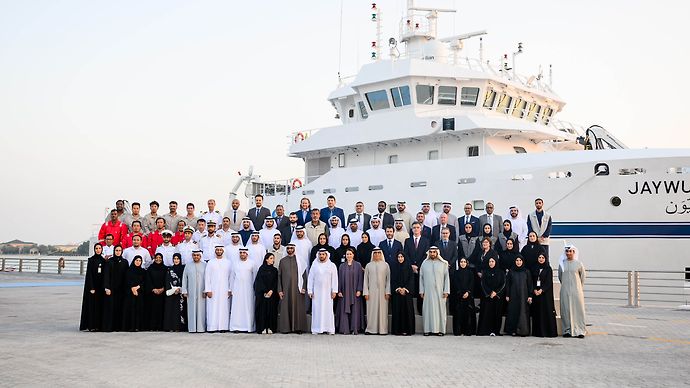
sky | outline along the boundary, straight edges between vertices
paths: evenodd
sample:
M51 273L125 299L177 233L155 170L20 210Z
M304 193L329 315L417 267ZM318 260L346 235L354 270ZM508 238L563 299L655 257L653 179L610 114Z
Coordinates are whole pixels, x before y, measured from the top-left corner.
M239 171L246 172L250 165L266 179L284 179L303 175L303 161L286 157L290 133L339 124L326 97L337 85L337 74L354 75L369 59L369 46L374 37L368 1L352 0L250 1L172 0L124 1L0 1L0 242L16 238L46 244L76 243L88 239L102 222L106 211L118 197L145 203L155 199L164 204L171 200L196 203L199 210L208 198L217 198L221 210ZM559 117L584 125L601 124L630 147L690 148L690 117L683 106L689 86L690 38L690 3L683 1L591 0L569 1L554 0L473 2L454 0L419 0L417 5L459 9L457 13L440 16L439 33L441 37L484 29L490 33L484 37L486 59L513 52L521 41L525 50L516 63L519 74L537 74L539 66L553 65L553 88L567 103ZM378 1L383 23L383 38L397 37L404 0ZM477 58L477 42L468 41L463 54Z

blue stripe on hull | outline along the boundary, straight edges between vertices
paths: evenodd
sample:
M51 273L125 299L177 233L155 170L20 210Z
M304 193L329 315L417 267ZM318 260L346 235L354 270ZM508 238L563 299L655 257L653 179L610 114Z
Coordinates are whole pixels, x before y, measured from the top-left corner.
M660 222L654 223L632 222L614 222L610 223L600 222L553 222L551 237L558 238L637 238L690 238L690 223L684 223L672 222L666 223Z

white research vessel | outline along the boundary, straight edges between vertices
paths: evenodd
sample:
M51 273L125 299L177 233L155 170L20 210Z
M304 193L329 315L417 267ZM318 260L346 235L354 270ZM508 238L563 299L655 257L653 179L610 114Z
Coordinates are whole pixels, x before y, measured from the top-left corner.
M509 206L519 205L522 218L534 209L533 200L540 196L554 219L551 243L552 265L556 265L565 240L578 245L584 264L597 269L658 270L683 271L690 265L690 149L629 149L602 127L580 128L556 119L565 104L541 74L527 78L513 72L505 55L498 64L484 59L481 44L478 60L462 56L463 40L479 37L487 32L481 31L445 38L436 37L438 14L454 10L416 7L408 0L406 16L401 20L399 41L393 38L387 41L388 58L382 59L380 36L372 45L372 62L363 66L353 79L341 82L328 98L343 124L293 134L288 156L304 159L304 176L280 181L265 182L251 173L240 178L230 194L231 199L245 182L247 201L261 192L266 206L284 205L287 213L298 209L301 197L309 197L314 207L325 207L326 197L333 194L347 215L359 199L372 211L379 200L385 200L394 216L396 200L407 201L408 211L415 213L423 201L431 202L437 212L444 201L454 202L453 213L460 217L464 202L473 203L475 216L483 215L485 202L496 204L496 213L505 217ZM378 11L374 3L370 16L380 30ZM522 53L521 45L512 56Z

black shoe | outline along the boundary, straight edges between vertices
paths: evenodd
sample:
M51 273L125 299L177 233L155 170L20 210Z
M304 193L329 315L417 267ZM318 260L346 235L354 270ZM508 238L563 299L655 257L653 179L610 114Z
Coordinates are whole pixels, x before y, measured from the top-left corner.
M430 336L431 333L424 333L423 336Z
M581 335L583 334L579 335L578 334L577 338L582 339L586 338L585 337L585 335Z
M436 336L443 336L446 334L442 333L436 333Z
M567 333L563 335L563 338L571 338L572 336L571 334Z

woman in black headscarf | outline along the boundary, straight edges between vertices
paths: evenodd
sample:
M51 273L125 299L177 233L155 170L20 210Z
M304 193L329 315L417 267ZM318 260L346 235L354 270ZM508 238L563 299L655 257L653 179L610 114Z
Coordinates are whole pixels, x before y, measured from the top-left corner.
M182 258L180 253L173 253L173 265L167 268L165 283L165 302L163 330L176 332L181 331L187 331L187 323L186 302L181 292L183 275L185 266L182 263Z
M530 273L525 267L522 256L518 255L515 260L514 265L508 273L506 277L506 289L507 313L505 323L504 332L514 335L526 336L530 334L530 305L532 301L533 288L532 279Z
M123 248L119 245L114 247L112 257L104 261L103 272L103 285L105 292L103 299L103 313L102 330L107 332L114 331L119 331L122 323L122 307L126 293L126 277L129 264L122 256Z
M141 256L136 255L133 260L128 270L126 278L125 298L123 308L123 316L122 331L138 331L143 330L144 325L144 300L146 271L142 266L143 260Z
M495 336L500 334L502 319L502 303L505 284L505 272L499 269L495 259L489 258L487 267L482 272L481 282L482 296L477 333L477 335L486 335Z
M537 259L539 255L545 253L544 247L540 244L538 240L537 235L534 231L530 231L528 235L528 240L526 244L520 252L524 259L524 265L527 270L531 271L536 267Z
M163 329L163 324L165 301L165 281L167 272L167 268L163 263L163 255L160 253L155 253L154 260L149 266L147 270L146 283L146 301L147 305L146 310L148 314L148 330L155 331L159 331Z
M538 255L537 265L532 272L532 276L534 287L531 309L532 317L532 335L538 337L557 337L556 313L554 307L553 284L553 271L544 253Z
M501 247L496 247L496 251L506 250L506 241L509 239L513 239L515 248L519 253L519 246L518 237L516 233L512 229L512 222L509 220L503 220L503 229L498 235L498 244Z
M94 255L88 258L84 284L82 306L79 330L98 331L101 329L102 313L102 303L104 291L103 284L103 269L104 259L102 255L103 248L101 244L97 243L94 247Z
M258 271L254 282L255 300L255 310L256 332L262 335L265 331L269 334L277 331L277 322L279 297L277 289L278 285L278 269L274 267L275 256L271 253L267 253L264 258L263 262Z
M356 248L356 260L360 263L362 268L365 268L367 264L371 261L372 250L376 247L370 240L370 236L368 232L362 232L362 241Z
M349 235L345 233L341 237L341 245L335 250L335 254L330 257L331 261L338 267L345 261L345 255L348 248L356 248L350 245L350 239Z
M493 235L493 228L491 224L487 223L483 225L482 230L481 236L479 238L480 241L486 238L488 238L491 242L491 246L494 250L498 251L499 249L497 245L498 238L497 237Z
M415 321L414 310L411 292L414 288L414 275L409 261L403 253L399 252L397 255L397 262L390 264L390 271L391 306L392 324L392 328L391 333L395 335L404 335L408 336L415 333Z
M499 266L502 270L506 271L510 270L513 266L515 262L515 258L520 254L518 248L517 250L518 243L512 239L507 239L505 242L505 249L499 252Z
M320 233L317 239L317 244L312 247L310 254L310 263L312 263L316 258L319 249L326 249L331 257L333 257L335 253L335 248L331 247L328 243L328 236L324 233Z
M456 268L453 272L451 282L454 286L455 294L451 296L450 303L454 304L453 315L453 334L457 336L460 335L472 335L476 334L476 317L474 299L474 284L475 276L472 270L470 269L468 260L463 257L455 264Z

